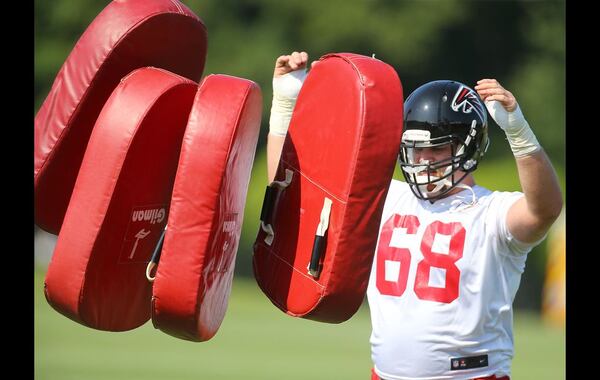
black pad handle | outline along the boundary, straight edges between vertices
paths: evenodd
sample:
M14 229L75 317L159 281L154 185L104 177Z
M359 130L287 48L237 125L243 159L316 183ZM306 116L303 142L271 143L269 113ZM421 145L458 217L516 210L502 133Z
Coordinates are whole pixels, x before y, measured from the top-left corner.
M160 259L161 254L165 235L166 233L166 225L162 232L158 242L154 250L150 261L147 266L146 271L146 276L149 281L153 282L155 278L152 274L152 270L156 267Z
M311 257L308 269L310 275L314 277L318 277L320 273L320 267L319 263L322 255L325 244L325 236L315 235Z
M165 235L166 231L166 227L162 232L156 247L155 248L150 261L156 264L159 262L163 245Z
M267 185L260 215L260 220L266 224L270 224L274 204L276 197L278 188L271 187Z

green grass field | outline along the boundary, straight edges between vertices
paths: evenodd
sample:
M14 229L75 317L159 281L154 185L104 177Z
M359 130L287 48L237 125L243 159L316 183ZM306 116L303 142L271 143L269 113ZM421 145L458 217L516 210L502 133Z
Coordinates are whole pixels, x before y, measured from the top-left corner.
M36 269L34 278L35 286L34 303L35 379L86 380L219 379L369 379L371 363L368 340L370 331L368 309L363 306L355 316L345 323L333 325L289 317L275 308L259 289L253 279L235 279L226 316L217 335L207 342L197 343L180 340L153 328L151 321L131 332L115 333L93 330L78 324L57 313L47 303L43 294L44 269ZM530 379L565 379L565 331L544 326L536 315L518 313L515 317L515 359L513 363L513 380Z

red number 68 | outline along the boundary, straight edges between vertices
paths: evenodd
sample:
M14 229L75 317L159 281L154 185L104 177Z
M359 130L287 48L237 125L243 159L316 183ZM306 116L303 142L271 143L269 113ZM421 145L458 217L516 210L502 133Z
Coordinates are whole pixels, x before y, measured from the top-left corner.
M465 236L466 232L463 226L458 222L444 223L440 221L434 221L426 227L421 241L420 248L423 258L417 265L417 270L415 278L414 291L419 299L448 303L458 299L460 275L460 271L455 264L463 255ZM413 215L403 215L393 214L385 223L382 230L377 253L376 285L381 294L400 297L405 292L411 263L411 254L410 249L390 246L392 235L395 228L406 228L406 234L415 234L420 225L419 219ZM445 269L445 287L440 287L429 286L430 267ZM433 252L432 247L436 234L450 236L448 253ZM400 263L400 269L396 281L388 281L385 277L385 261L395 261Z

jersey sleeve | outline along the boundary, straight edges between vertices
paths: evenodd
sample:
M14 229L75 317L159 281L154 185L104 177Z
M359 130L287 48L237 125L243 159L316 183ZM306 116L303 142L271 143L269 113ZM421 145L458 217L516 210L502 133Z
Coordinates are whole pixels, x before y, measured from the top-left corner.
M488 212L487 223L492 229L493 235L497 236L499 252L504 254L521 256L526 254L545 239L546 235L537 241L530 243L521 242L514 237L509 230L507 224L507 214L510 207L519 199L524 196L522 192L494 192L490 203Z

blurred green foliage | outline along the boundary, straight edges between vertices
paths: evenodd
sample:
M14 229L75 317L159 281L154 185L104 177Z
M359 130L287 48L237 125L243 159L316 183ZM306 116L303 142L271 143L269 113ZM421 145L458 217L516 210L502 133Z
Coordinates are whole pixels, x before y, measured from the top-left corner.
M515 94L542 144L557 165L564 165L565 91L565 1L471 1L315 0L184 0L185 4L203 20L208 29L209 45L205 73L224 73L252 79L261 85L264 95L264 115L268 115L270 103L272 66L276 57L297 50L306 50L313 60L326 53L346 51L367 55L373 55L396 68L403 83L406 95L420 84L436 79L455 79L471 85L483 77L494 77ZM39 106L48 92L54 77L76 41L96 15L109 3L105 0L56 0L51 2L35 0L35 110ZM499 155L498 144L493 144L489 156ZM493 130L494 141L503 139L499 131ZM264 116L263 133L267 130Z
M312 61L329 52L351 52L375 56L393 66L399 74L406 96L419 85L434 79L454 79L472 86L481 78L496 78L516 96L525 115L558 171L564 194L565 134L565 1L477 1L311 0L183 0L185 4L203 20L208 30L208 53L204 74L221 73L252 79L261 86L263 93L263 116L261 132L248 198L236 268L238 274L251 275L252 244L256 234L266 179L265 146L272 92L271 87L272 70L277 56L303 50L308 52ZM34 0L35 62L34 111L39 108L50 88L56 74L77 40L92 20L109 2L105 0ZM489 188L501 190L520 190L512 155L502 132L492 120L490 136L492 141L488 154L475 175L479 183ZM515 306L538 309L546 259L544 242L531 253Z

